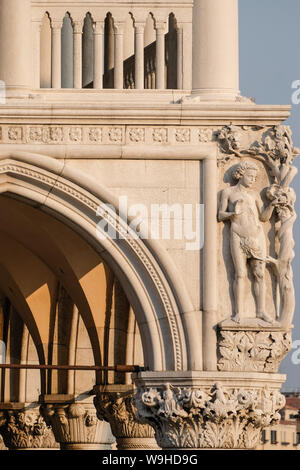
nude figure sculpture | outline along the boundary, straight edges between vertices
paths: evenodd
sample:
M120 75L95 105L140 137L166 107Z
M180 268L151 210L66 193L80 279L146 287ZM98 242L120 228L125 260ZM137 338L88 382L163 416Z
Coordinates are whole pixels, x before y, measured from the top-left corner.
M266 222L272 215L274 207L277 201L272 201L264 210L261 199L258 193L251 189L256 180L258 169L257 165L253 162L249 161L242 161L232 173L233 179L237 181L237 185L226 188L222 191L218 215L219 221L230 221L230 245L231 253L235 270L235 275L233 289L235 304L235 311L232 320L238 323L245 317L244 311L245 285L247 274L247 262L249 262L254 279L253 287L256 304L256 317L261 319L269 323L274 323L273 319L266 313L265 306L265 267L268 260L266 249L266 241L263 227L261 222Z

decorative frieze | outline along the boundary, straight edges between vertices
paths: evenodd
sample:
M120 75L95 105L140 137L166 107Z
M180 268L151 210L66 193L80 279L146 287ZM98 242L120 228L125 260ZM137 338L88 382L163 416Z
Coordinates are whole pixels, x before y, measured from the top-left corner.
M11 450L34 449L46 449L59 448L59 445L56 441L53 433L50 427L45 422L38 409L29 409L19 409L21 410L9 409L0 411L0 434L1 434L6 447Z
M291 347L291 333L282 331L262 331L258 329L247 329L246 331L241 328L231 328L233 329L219 330L218 347L218 370L223 371L234 371L277 372L281 361L289 351Z
M133 402L133 391L123 393L115 392L100 392L98 391L94 400L94 404L97 410L97 415L99 419L102 419L110 423L112 431L117 441L117 446L119 450L124 449L153 449L158 448L154 436L154 431L152 427L145 423L144 424L138 421L136 417L136 409Z
M151 423L155 430L155 436L158 443L162 448L218 448L249 449L254 448L259 444L261 431L264 427L278 423L280 419L279 410L285 405L285 397L275 390L253 388L249 389L233 388L227 388L218 382L210 390L188 387L174 387L167 383L163 386L153 388L141 387L135 397L135 402L137 409L137 416L142 420Z
M116 145L130 144L135 145L145 143L149 145L165 145L169 144L174 145L197 145L200 143L206 143L214 141L216 129L211 128L191 127L178 127L124 126L120 126L96 125L92 126L86 125L73 126L67 125L55 125L41 124L35 125L20 124L16 125L4 125L0 129L0 141L1 139L1 129L3 132L3 142L9 144L40 144L47 145L56 144L89 145L93 144Z
M114 441L109 428L106 423L97 419L95 407L91 404L86 404L73 403L69 404L45 404L41 405L41 411L48 425L51 426L57 442L59 442L62 449L110 449L111 445Z

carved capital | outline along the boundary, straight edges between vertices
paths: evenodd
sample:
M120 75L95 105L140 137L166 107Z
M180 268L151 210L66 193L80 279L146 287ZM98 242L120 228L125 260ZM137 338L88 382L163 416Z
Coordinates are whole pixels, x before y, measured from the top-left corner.
M9 450L24 449L42 449L59 448L59 444L57 443L50 427L48 426L37 408L17 409L0 410L0 433L2 436L4 444Z
M218 337L218 370L223 371L277 372L281 361L291 349L291 332L277 330L273 331L262 331L258 328L250 328L246 330L242 327L230 328L223 329L220 327Z
M48 425L51 426L56 439L61 445L62 449L90 448L101 449L110 449L114 440L106 423L99 421L96 415L96 411L92 404L85 404L73 403L71 404L47 404L41 405L41 411Z
M127 392L97 392L96 396L94 399L94 404L97 410L97 415L99 419L102 419L110 423L112 432L116 438L118 449L149 448L153 449L157 447L154 437L154 431L152 427L142 421L138 421L136 417L136 409L133 400L133 391Z
M232 448L240 449L255 448L259 443L261 431L264 427L277 423L280 419L279 410L285 405L285 399L278 391L274 390L254 388L249 389L225 388L218 382L210 389L201 389L189 387L174 387L168 383L158 388L141 387L135 397L135 402L137 409L137 416L144 421L151 423L155 430L155 436L159 445L163 448Z

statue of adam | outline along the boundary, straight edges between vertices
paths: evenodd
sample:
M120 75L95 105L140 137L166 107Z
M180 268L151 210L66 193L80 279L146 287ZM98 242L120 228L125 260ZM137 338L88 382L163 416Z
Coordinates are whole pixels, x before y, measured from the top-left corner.
M242 161L232 173L233 179L238 183L234 186L228 187L222 191L218 215L219 221L230 221L231 225L230 230L230 243L231 253L235 270L235 275L233 288L235 303L235 311L232 319L238 323L245 317L244 310L245 288L245 284L247 276L247 262L249 262L250 268L254 278L254 282L253 286L256 303L256 317L273 324L273 319L266 313L265 306L265 267L267 259L266 246L266 241L262 223L270 219L277 200L272 201L268 206L263 209L263 205L259 194L255 191L251 189L257 178L258 168L254 162L248 161Z

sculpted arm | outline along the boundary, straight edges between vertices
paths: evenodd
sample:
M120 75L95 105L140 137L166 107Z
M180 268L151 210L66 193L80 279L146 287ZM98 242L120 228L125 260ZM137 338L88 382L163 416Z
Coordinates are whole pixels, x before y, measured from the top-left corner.
M257 195L256 199L256 203L259 215L259 217L260 221L264 222L268 221L271 217L274 209L274 201L273 201L264 208L263 209L263 205L259 197Z
M227 190L223 190L221 194L221 198L219 206L218 216L218 220L221 221L225 221L232 218L235 214L235 212L231 212L227 211L228 207L229 198L229 194Z

